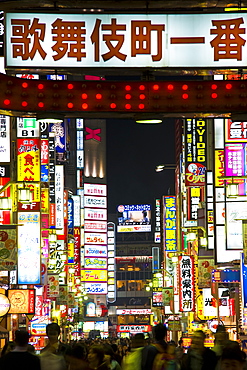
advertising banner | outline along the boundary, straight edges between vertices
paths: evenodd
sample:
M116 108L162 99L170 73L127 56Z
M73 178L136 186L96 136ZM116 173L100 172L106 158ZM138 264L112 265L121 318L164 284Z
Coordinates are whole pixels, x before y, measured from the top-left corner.
M8 297L11 305L8 313L15 314L34 314L35 312L35 290L33 289L9 289L8 292Z
M199 288L206 287L210 287L211 279L211 275L214 268L214 259L208 258L198 258L198 284Z
M219 178L225 176L225 151L223 150L215 150L215 186L223 187L225 184L224 180Z
M84 260L84 267L87 269L106 269L107 267L107 258L94 258L86 257Z
M32 182L34 181L39 182L40 180L40 143L39 139L24 138L26 139L17 139L17 181L21 181Z
M194 269L194 258L188 255L184 255L179 257L179 265L180 295L180 299L179 303L180 303L179 311L184 312L190 312L195 310L195 292Z
M117 208L118 214L119 212L118 221L117 232L151 232L151 205L147 204L143 205L119 205Z
M107 257L107 246L93 246L86 245L85 248L84 253L85 257Z
M106 185L100 184L93 184L85 183L84 186L84 193L85 195L102 196L107 196L107 189Z
M93 233L85 232L85 244L88 244L93 245L91 244L100 245L107 245L107 234L99 233Z
M89 270L85 269L81 271L81 278L82 282L96 282L98 281L102 282L106 282L107 280L107 270Z
M90 220L92 221L86 220L85 219L84 226L84 230L90 232L90 231L92 232L96 231L97 232L106 232L107 230L107 222L105 221L96 221Z
M10 131L10 118L11 117L7 116L0 115L0 154L1 158L0 162L3 163L9 163L10 161L10 138L11 140Z
M192 221L197 221L197 212L199 207L199 203L203 201L204 199L204 189L201 187L192 187L192 186L187 188L187 220Z
M163 210L164 220L164 250L169 251L175 251L177 250L177 246L176 223L176 197L174 196L164 196L163 199L163 204L164 212Z
M206 160L206 142L207 137L206 134L206 121L201 119L187 119L185 122L185 186L205 186Z
M55 298L59 297L59 275L57 274L49 274L48 277L48 286L47 297L53 299L51 298Z
M99 295L100 294L107 294L107 283L85 283L85 290L87 294Z
M226 119L225 122L225 142L243 142L247 143L247 122L233 122L229 119Z
M247 58L246 31L247 15L243 12L233 13L227 12L220 14L201 14L199 18L197 14L71 14L39 13L7 13L5 17L6 39L6 67L38 68L85 67L130 67L137 66L141 68L150 67L162 68L166 67L173 68L179 67L184 68L190 67L199 68L219 68L236 66L235 68L245 67Z
M100 221L107 220L107 210L105 209L97 209L85 208L85 220L95 220Z
M107 208L107 199L106 197L98 196L99 197L93 196L85 196L84 199L84 207L89 207L89 208L93 207L98 208Z
M30 322L30 332L31 336L46 336L46 327L49 323L49 320L47 316L34 316L32 320Z
M40 247L41 243L40 228L40 212L18 212L18 224L22 225L18 227L18 284L33 284L35 285L40 284L41 266L41 260Z

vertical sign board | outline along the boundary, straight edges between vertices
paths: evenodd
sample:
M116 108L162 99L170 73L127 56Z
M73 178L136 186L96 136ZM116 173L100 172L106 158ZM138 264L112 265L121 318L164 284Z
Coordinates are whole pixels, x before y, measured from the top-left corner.
M201 187L188 187L187 190L187 220L192 221L197 221L197 213L199 205L200 202L203 201L203 188Z
M41 267L40 254L41 241L40 234L40 212L18 212L18 224L22 224L22 226L18 226L18 280L17 284L24 284L22 285L33 284L35 285L40 284Z
M155 212L155 225L154 242L156 243L160 243L161 241L161 212L160 214L161 201L160 199L156 199Z
M1 159L0 162L3 163L9 163L10 161L10 117L6 116L0 115L0 155Z
M80 277L81 273L81 254L80 256L81 250L80 251L81 245L81 238L80 227L76 227L78 226L74 227L74 267L75 271L74 274L76 277Z
M184 255L179 257L179 270L180 290L180 294L179 311L184 312L190 312L195 310L195 292L194 269L194 258L188 255Z
M247 308L247 265L245 265L244 260L244 255L245 254L241 253L240 274L241 279L242 301L243 308Z
M49 192L50 212L50 219L49 221L50 227L55 228L56 223L56 219L55 212L56 211L55 206L55 138L50 133L49 135Z
M55 148L56 152L63 153L65 152L66 148L66 139L64 122L59 120L54 120L50 125L50 132L54 134L55 140Z
M116 300L116 275L115 256L116 242L115 238L116 232L115 228L115 224L111 222L108 222L107 227L107 233L108 253L108 290L107 301L111 303L115 302Z
M206 161L206 121L199 119L187 119L185 123L185 186L205 186Z
M18 165L17 177L17 181L34 182L40 182L40 156L39 139L27 138L17 139L17 161Z
M64 211L63 207L64 189L64 166L62 165L55 165L55 204L56 208L55 210L56 224L56 228L59 229L63 229L64 225Z
M175 251L177 250L176 229L176 197L174 196L165 196L163 197L164 215L164 250L167 251Z
M90 269L98 269L102 271L106 270L108 266L108 237L107 230L104 226L104 222L101 223L97 221L105 221L107 218L107 189L105 184L98 184L84 183L84 195L85 217L85 231L84 235L85 255L89 250L93 253L97 253L98 249L102 251L101 258L97 257L84 257L84 272L86 272ZM108 273L106 278L102 275L101 281L96 285L90 274L85 287L89 294L108 294L108 289L107 279L110 279ZM109 272L112 271L114 257L110 259ZM109 281L113 282L113 280Z

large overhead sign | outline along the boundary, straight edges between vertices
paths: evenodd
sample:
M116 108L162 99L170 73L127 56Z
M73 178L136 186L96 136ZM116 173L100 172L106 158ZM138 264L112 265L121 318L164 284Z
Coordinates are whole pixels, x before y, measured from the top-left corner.
M247 18L247 13L229 14L200 14L200 18L197 14L169 14L165 15L139 14L112 15L108 14L58 14L36 13L32 14L16 13L7 13L6 18L6 43L7 47L6 60L7 67L69 67L136 67L197 67L245 67L247 56L246 30Z

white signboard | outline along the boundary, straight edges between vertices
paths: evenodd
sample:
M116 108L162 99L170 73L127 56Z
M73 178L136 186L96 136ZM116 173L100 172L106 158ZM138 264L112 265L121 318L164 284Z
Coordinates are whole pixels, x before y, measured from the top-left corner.
M150 309L117 309L116 312L117 315L150 315L152 314L152 310Z
M103 294L107 294L107 283L85 283L85 290L87 294L97 294L95 295Z
M137 67L196 67L226 67L233 66L237 68L246 66L247 54L247 13L230 13L218 14L165 14L158 15L150 14L87 14L7 13L6 18L6 67L54 67Z
M105 196L107 196L107 190L106 185L100 184L91 184L85 183L84 186L84 194L87 195Z
M94 257L107 257L107 246L93 246L85 245L84 251L85 257L89 257L87 256Z
M97 221L103 220L107 220L107 210L105 209L97 209L85 208L84 213L85 211L85 220L99 220Z
M98 196L99 197L93 196L85 196L84 199L84 207L88 207L103 208L107 208L107 199L106 197Z
M91 233L85 232L84 237L85 235L85 244L105 245L107 244L107 234L99 233Z
M106 232L107 230L107 222L105 221L96 221L90 220L92 221L86 220L84 223L84 229L85 231L89 231Z
M10 161L10 117L6 116L0 115L0 162L3 163L9 163Z
M204 288L203 291L203 312L204 316L215 317L217 317L217 308L215 300L211 294L211 289L209 288ZM229 292L228 288L218 288L219 302L220 302L219 311L220 316L230 316L229 300L229 296L224 296L224 292L229 294Z
M22 138L28 137L39 138L40 126L39 122L38 120L37 122L35 118L27 117L25 118L21 117L17 117L17 137Z
M80 195L73 195L72 197L73 201L74 215L74 227L80 227L81 225L81 200Z

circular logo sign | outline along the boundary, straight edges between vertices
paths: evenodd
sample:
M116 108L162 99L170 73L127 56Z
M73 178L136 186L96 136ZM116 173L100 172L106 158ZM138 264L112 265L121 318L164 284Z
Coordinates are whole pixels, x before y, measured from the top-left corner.
M8 298L3 294L0 294L0 317L6 315L10 308L10 302Z
M118 212L122 213L123 211L124 213L124 205L119 205L118 208Z

